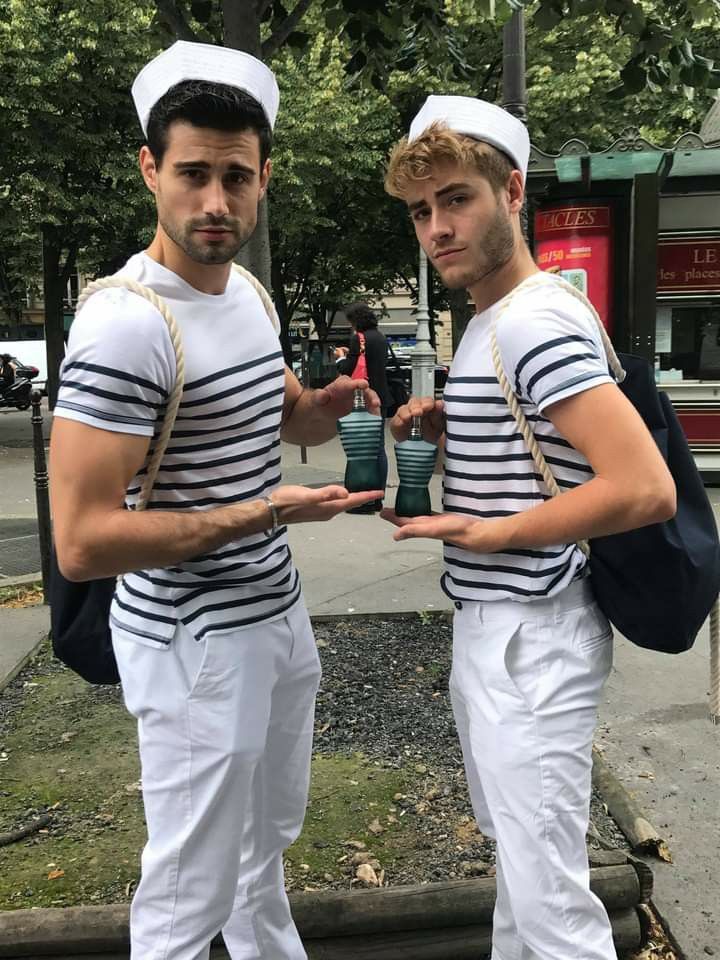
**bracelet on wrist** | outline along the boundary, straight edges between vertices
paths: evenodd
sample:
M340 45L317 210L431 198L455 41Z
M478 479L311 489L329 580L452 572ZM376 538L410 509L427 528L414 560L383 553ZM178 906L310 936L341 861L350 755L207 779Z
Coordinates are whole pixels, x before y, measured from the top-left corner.
M270 496L263 496L262 500L266 505L270 511L271 525L269 532L270 535L275 534L279 526L279 518L277 508Z

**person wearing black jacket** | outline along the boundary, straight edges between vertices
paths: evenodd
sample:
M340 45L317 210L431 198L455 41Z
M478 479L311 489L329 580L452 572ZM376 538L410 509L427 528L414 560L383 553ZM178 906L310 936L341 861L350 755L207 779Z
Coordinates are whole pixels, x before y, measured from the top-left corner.
M370 387L376 392L380 399L382 418L386 417L391 400L386 371L386 364L388 353L388 346L386 338L378 329L378 321L375 313L366 302L356 302L345 308L344 312L353 330L348 348L342 347L336 348L335 353L338 373L352 375L361 354L361 344L358 334L362 333L365 340L365 356ZM383 440L378 459L381 472L381 485L384 489L387 479L388 463ZM382 501L376 501L352 512L374 512L382 508Z

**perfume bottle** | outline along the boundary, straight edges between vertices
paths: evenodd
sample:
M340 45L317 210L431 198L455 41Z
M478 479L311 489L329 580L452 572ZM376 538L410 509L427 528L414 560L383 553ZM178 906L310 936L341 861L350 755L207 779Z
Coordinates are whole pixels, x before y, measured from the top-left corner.
M353 409L351 413L338 420L338 431L347 460L344 484L349 493L381 489L381 478L378 458L383 440L383 421L381 417L369 413L366 408L363 390L356 390L354 394ZM356 509L366 513L361 508Z
M395 445L395 449L399 478L399 486L396 497L395 512L397 516L405 517L424 516L431 513L431 505L428 484L433 473L437 457L437 446L422 439L421 417L413 417L409 439Z

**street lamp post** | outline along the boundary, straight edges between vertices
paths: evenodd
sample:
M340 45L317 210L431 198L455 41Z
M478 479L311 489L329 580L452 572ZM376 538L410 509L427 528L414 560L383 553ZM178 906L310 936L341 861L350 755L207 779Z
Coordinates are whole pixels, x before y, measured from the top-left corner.
M412 395L419 397L434 397L434 374L436 355L430 341L428 298L428 261L424 250L420 248L418 291L418 304L416 312L416 344L412 352L411 360L412 376Z
M509 21L503 26L503 43L502 104L507 111L527 125L526 52L524 10L516 10ZM520 215L521 226L524 237L528 238L528 222L527 199L526 197Z
M503 108L526 124L527 120L527 105L525 43L525 32L524 15L522 10L516 10L503 28L503 56L502 89Z

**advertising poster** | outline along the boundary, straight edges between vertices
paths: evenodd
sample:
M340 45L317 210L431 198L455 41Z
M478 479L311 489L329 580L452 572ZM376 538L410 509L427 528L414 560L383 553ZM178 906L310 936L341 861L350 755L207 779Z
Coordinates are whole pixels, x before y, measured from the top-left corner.
M612 211L610 206L579 202L568 202L539 210L535 216L535 258L540 269L558 273L588 296L610 334L612 334Z

